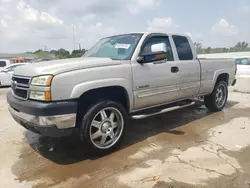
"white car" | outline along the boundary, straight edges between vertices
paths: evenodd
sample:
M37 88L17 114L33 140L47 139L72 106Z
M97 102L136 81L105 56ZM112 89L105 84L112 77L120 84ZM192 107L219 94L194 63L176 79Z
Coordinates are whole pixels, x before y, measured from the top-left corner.
M234 87L234 90L237 91L241 92L250 93L250 62L250 58L246 57L242 57L240 58L235 58L237 65L237 73L236 77L237 79L237 83Z
M250 76L250 58L235 58L237 65L237 75L242 76L242 75L246 76L246 75Z
M0 71L4 69L6 67L10 65L11 65L11 61L7 59L0 59Z
M29 63L15 63L17 64L12 64L7 66L3 69L0 72L0 87L3 86L9 86L11 85L11 81L14 69L19 66L25 65Z

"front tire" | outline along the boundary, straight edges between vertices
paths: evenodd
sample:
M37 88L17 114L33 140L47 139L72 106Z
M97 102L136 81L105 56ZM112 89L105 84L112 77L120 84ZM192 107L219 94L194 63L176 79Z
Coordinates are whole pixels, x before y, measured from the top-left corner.
M117 102L113 101L102 101L104 102L99 102L91 107L83 117L82 123L80 129L80 137L83 142L84 146L88 153L94 154L98 153L99 154L104 154L113 151L121 142L124 135L125 130L127 121L127 113L123 106Z
M204 97L204 103L206 107L210 110L215 112L220 111L224 108L227 102L228 94L228 86L226 82L224 81L219 81L214 88L213 92L211 94Z

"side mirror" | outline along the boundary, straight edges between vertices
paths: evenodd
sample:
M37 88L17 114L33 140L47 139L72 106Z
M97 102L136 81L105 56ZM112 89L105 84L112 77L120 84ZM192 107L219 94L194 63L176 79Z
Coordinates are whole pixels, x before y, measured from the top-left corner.
M138 56L137 58L137 62L140 63L140 64L144 62L144 56Z
M159 60L160 61L166 60L167 62L167 53L163 51L159 51L161 52L157 52L151 53L143 54L137 57L137 62L141 64L155 62L156 64Z
M151 46L151 52L153 53L162 52L166 52L167 50L167 48L165 43L158 43Z

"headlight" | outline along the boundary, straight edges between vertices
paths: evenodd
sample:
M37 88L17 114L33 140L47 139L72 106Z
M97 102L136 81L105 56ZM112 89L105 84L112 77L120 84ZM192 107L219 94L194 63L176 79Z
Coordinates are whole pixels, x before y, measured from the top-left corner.
M31 85L40 86L51 86L51 84L53 76L51 75L43 75L45 76L40 76L32 78L31 83Z
M34 100L45 101L51 101L51 92L49 91L30 91L29 98Z

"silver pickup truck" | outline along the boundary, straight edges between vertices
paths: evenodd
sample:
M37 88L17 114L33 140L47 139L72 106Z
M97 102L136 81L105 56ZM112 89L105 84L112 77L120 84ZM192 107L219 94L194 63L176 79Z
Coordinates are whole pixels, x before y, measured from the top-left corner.
M198 59L195 48L192 41L188 36L172 34L143 32L145 33L131 33L107 37L100 40L81 58L57 60L22 66L15 69L12 81L12 88L7 95L10 113L17 122L30 131L52 137L69 136L77 132L84 146L96 152L104 152L112 150L120 143L126 130L128 117L138 119L192 105L194 98L202 97L207 108L213 111L219 111L223 109L227 101L228 93L228 86L235 84L236 64L233 59Z

